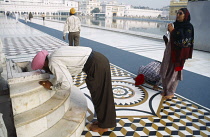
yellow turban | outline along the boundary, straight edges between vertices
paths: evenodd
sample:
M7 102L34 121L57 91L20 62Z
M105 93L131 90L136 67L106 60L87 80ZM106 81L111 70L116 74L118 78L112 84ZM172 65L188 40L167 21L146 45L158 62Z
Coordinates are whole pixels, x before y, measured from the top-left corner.
M71 14L75 14L76 12L77 11L73 8L71 8L70 11Z

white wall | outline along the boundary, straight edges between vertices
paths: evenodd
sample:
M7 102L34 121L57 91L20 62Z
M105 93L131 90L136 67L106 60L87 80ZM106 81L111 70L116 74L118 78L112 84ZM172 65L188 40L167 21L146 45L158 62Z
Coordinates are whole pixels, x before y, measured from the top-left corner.
M18 4L19 3L8 2L10 3L4 2L0 2L0 10L3 11L8 12L6 11L13 12L21 12L19 13L29 12L27 13L31 12L36 15L39 13L50 13L48 14L54 13L58 13L60 11L69 11L72 7L76 8L77 11L78 9L78 2L73 1L69 1L62 4L57 3L55 4L50 4L38 3L34 3L28 4L30 3L24 3L22 2ZM43 1L46 2L48 1ZM68 3L68 7L67 5Z
M191 23L193 24L194 28L194 37L195 35L194 42L194 48L196 49L210 52L210 38L209 34L210 30L210 20L209 16L210 10L210 1L196 1L194 2L188 2L188 6L187 7L191 15Z

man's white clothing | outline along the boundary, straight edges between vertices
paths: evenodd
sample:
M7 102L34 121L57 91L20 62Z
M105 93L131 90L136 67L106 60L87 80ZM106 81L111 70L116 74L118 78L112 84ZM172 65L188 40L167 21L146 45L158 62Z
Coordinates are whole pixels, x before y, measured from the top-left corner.
M27 23L28 14L26 13L24 14L25 22Z
M68 17L64 25L63 35L65 38L66 34L66 33L73 32L80 32L81 28L81 24L80 19L76 16L72 15Z
M18 22L19 14L17 13L15 13L16 22Z
M55 50L55 51L48 56L49 64L49 68L54 75L55 77L56 78L52 81L53 85L53 89L58 90L69 90L73 84L72 77L72 75L77 75L82 72L82 68L83 69L86 62L92 51L92 49L88 47L84 47L76 46L78 47L69 46L65 46Z

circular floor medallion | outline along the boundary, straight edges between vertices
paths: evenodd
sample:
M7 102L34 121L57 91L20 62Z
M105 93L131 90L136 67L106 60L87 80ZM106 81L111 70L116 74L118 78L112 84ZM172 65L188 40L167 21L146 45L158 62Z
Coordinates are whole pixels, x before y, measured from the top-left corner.
M133 83L128 82L119 80L112 80L112 86L115 103L115 106L120 107L127 107L139 105L143 103L147 100L148 96L148 94L147 92L143 87L139 86L136 87Z

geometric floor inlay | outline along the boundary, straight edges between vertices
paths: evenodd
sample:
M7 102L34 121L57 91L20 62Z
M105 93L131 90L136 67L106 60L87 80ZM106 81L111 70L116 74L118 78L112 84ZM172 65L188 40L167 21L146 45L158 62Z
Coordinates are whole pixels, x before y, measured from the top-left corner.
M113 93L115 104L117 117L142 117L155 116L158 111L159 107L162 97L160 96L160 92L152 90L148 88L141 86L135 86L134 84L133 75L128 73L129 72L124 71L118 67L111 64L112 84ZM94 113L95 113L91 98L89 91L86 86L85 80L86 74L82 73L72 79L74 79L74 84L78 86L85 95L86 95L88 103L89 111L90 114L89 117L93 117Z
M113 91L115 103L116 111L118 117L140 117L151 116L155 116L157 111L158 111L159 105L161 101L162 97L160 96L160 92L154 91L145 87L140 86L136 86L134 85L134 81L131 77L131 79L129 79L125 77L127 81L123 80L116 80L112 80ZM117 77L113 77L113 79L117 79ZM121 79L123 78L121 77L120 77Z
M135 87L133 79L134 75L128 72L123 70L118 67L111 64L112 79L113 93L114 97L117 116L116 122L117 126L109 130L108 132L100 133L89 131L90 122L96 120L96 117L94 117L94 108L91 103L91 99L83 81L81 85L79 86L86 96L87 97L89 110L87 114L87 118L89 121L87 121L86 126L83 132L81 137L173 137L210 137L210 111L203 108L195 105L191 102L187 100L183 99L177 95L170 100L162 100L159 92L143 86ZM79 78L76 79L78 83L78 79L82 80Z

